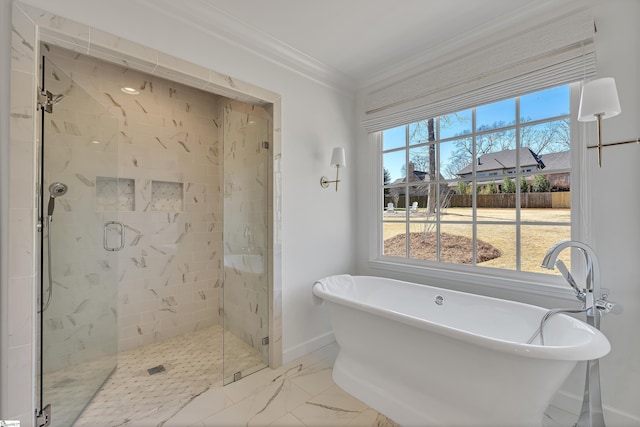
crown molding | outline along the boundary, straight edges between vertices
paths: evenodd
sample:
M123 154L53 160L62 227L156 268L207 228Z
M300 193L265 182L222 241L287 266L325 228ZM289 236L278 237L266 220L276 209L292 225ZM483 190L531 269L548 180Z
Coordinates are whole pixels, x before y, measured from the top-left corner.
M136 0L142 5L157 12L186 23L211 36L232 44L237 47L325 86L344 91L355 93L355 81L345 74L252 26L205 0L191 0L187 2L177 2L173 0Z

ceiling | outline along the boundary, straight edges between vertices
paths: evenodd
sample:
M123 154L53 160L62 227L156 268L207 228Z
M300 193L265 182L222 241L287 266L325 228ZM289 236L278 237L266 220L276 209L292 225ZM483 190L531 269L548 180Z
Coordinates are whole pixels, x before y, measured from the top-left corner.
M192 0L179 3L179 8L173 0L141 1L181 17L193 24L231 40L266 57L306 69L321 79L334 80L355 88L367 85L415 57L423 58L440 54L463 43L469 44L481 36L498 31L505 22L513 23L526 17L530 11L566 3L572 0L267 0Z

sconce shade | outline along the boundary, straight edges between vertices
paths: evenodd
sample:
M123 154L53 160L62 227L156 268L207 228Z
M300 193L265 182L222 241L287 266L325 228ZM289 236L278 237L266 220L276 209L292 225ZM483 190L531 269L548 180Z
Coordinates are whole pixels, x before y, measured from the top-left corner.
M598 115L603 119L609 118L620 114L621 110L614 78L600 78L589 82L584 85L582 89L578 117L578 121L587 122L596 120Z
M342 167L346 167L345 155L345 151L344 148L338 147L337 147L333 149L330 166Z

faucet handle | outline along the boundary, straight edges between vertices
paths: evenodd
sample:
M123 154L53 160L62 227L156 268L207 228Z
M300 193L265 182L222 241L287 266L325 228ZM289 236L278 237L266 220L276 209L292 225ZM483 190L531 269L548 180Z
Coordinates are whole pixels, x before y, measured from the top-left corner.
M623 311L623 307L619 304L609 301L604 296L600 299L597 299L594 303L595 309L596 307L601 314L613 313L611 314L621 314Z

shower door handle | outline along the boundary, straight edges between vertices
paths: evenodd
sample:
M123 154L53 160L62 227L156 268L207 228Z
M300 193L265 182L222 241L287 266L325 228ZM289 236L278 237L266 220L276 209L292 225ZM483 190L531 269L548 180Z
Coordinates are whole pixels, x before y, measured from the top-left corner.
M105 250L110 251L119 251L123 249L125 245L125 228L123 223L116 221L109 221L104 224L103 246ZM108 243L108 232L111 225L117 226L120 238L120 245L117 247L110 247Z

